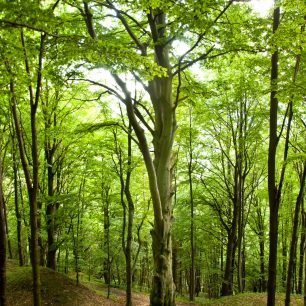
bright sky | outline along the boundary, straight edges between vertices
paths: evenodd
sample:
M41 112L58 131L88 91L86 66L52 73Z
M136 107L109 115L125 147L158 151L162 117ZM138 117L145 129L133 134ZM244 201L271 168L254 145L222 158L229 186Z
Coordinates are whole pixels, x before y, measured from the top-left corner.
M251 0L251 6L253 7L254 11L258 12L261 16L266 16L269 10L273 5L273 0Z

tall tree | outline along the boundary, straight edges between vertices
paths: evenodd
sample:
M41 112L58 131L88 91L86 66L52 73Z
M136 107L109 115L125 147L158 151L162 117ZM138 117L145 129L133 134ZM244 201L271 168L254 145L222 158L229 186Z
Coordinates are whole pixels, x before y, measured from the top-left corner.
M1 283L0 290L0 304L1 306L5 306L6 304L6 256L7 256L6 252L7 244L6 235L6 231L4 205L3 181L3 153L4 151L3 130L1 131L0 142L0 285ZM2 123L0 120L1 128L3 129Z
M190 277L189 284L190 282L189 297L189 301L194 301L195 291L195 261L194 228L194 201L193 178L193 169L194 165L193 154L193 132L192 134L193 121L192 107L190 104L189 109L189 146L188 150L189 150L188 173L189 187L190 209L190 252L191 256L190 271Z
M274 306L275 304L276 281L277 267L277 253L278 237L279 215L279 210L286 169L286 163L288 156L290 132L293 115L293 106L292 101L289 101L282 125L278 135L278 120L279 102L277 94L278 94L278 88L279 52L276 43L273 47L274 49L271 59L271 78L270 109L269 132L268 168L268 189L270 213L269 222L269 235L270 239L269 244L269 271L267 287L268 294L267 299L268 305ZM280 174L278 179L276 158L278 145L282 135L283 130L286 126L285 140L283 154L283 163L280 170ZM280 24L280 8L276 0L273 16L273 33L276 33Z
M276 86L278 77L278 51L277 49L272 53L271 64L271 84L272 88L270 98L270 127L269 142L268 165L268 188L270 212L269 233L270 238L269 243L269 273L267 287L268 294L267 301L268 305L274 306L275 304L277 257L278 226L278 215L280 199L280 194L278 189L276 186L276 152L278 143L277 128L277 121L278 105L277 90ZM280 21L280 7L275 7L273 17L273 34L277 31Z
M173 9L173 2L157 3L144 2L141 6L136 4L134 17L118 2L107 1L103 4L105 9L113 11L127 35L121 39L133 44L138 53L131 54L129 50L125 49L126 57L132 56L134 62L138 60L140 65L146 67L144 71L139 71L133 66L133 75L149 95L153 113L149 115L151 122L147 123L138 107L141 107L130 93L128 85L119 73L113 72L113 76L122 93L102 84L108 91L116 96L125 104L129 120L135 132L139 148L143 156L149 179L149 186L152 198L154 217L154 225L152 230L154 269L152 287L150 298L151 305L175 305L175 289L172 272L172 248L171 235L173 190L172 186L173 156L173 145L176 128L176 110L179 99L181 83L180 78L182 71L201 60L207 59L215 46L207 46L206 50L200 48L201 44L231 5L233 0L221 4L218 14L212 14L211 19L205 21L206 26L204 30L199 28L200 24L186 21L186 25L192 32L194 27L200 32L195 36L190 48L181 56L175 65L171 65L171 43L179 33L172 31L172 22L178 22L185 13L187 7L182 7L178 2ZM79 8L86 22L88 31L92 39L99 41L99 35L94 30L93 19L86 2L83 8ZM151 133L153 148L153 157L151 153L148 136L145 132L145 128ZM202 4L199 9L195 9L193 19L199 19L203 9ZM173 89L173 81L177 78L177 87ZM152 68L148 75L148 67ZM141 19L137 20L139 16L141 12Z
M132 169L132 131L131 126L129 126L127 140L128 144L127 151L127 169L125 170L126 174L124 176L124 166L123 151L117 136L117 132L114 130L115 151L117 156L118 162L118 167L116 164L116 171L119 177L120 181L121 188L120 193L121 202L123 209L122 241L122 246L125 257L126 265L126 306L132 306L132 293L133 271L133 266L132 259L133 261L132 246L133 233L134 213L135 209L133 200L130 188Z
M31 167L28 159L24 142L24 138L17 109L17 96L15 88L15 83L9 61L5 63L10 76L11 108L19 147L19 151L26 182L28 193L30 208L31 241L31 257L33 280L33 304L36 306L41 306L41 287L39 267L40 261L39 256L38 235L38 210L37 206L38 186L39 163L38 154L37 129L36 117L41 90L42 73L46 34L41 34L40 38L38 60L38 67L36 71L36 84L34 88L32 82L30 60L27 48L25 35L22 29L21 34L21 44L24 55L25 70L28 80L28 86L30 110L31 140Z

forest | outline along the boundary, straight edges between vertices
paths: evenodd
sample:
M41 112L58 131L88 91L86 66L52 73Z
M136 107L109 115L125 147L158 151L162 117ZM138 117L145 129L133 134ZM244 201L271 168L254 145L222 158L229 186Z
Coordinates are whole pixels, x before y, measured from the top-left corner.
M46 290L42 284L41 276L45 267L72 278L77 286L95 280L104 284L109 299L111 287L121 288L125 293L125 305L132 306L134 292L146 292L152 306L174 306L181 297L195 303L248 293L264 294L264 305L290 305L294 296L300 296L306 306L306 227L305 188L306 166L306 68L304 60L306 2L302 0L275 0L266 11L254 9L255 0L28 0L0 0L0 306L13 305L8 303L10 264L31 267L31 306L50 305L42 302L42 295ZM282 304L277 304L277 294L282 294Z

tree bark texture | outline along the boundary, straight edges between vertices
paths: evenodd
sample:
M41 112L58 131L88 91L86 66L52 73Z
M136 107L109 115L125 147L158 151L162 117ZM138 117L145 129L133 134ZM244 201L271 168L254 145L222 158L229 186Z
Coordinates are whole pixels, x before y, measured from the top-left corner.
M228 234L228 238L226 250L226 258L224 274L221 290L221 296L225 296L232 295L233 293L233 283L234 265L235 255L237 244L237 234L236 236L237 225L233 224L232 228L229 230Z
M276 281L277 265L277 254L278 230L279 216L278 216L280 197L278 194L279 191L276 185L276 151L278 142L277 129L278 100L276 95L277 93L276 83L278 78L278 50L276 49L272 55L271 62L271 84L272 88L270 98L270 126L268 160L268 189L270 213L269 222L269 271L267 287L267 304L270 306L274 306L275 304ZM273 32L275 33L278 28L280 20L280 8L276 7L274 10L273 19Z
M292 235L290 247L290 251L288 267L287 278L286 291L285 306L289 306L290 304L290 297L292 286L293 270L295 262L296 256L296 251L298 236L298 227L300 211L304 195L305 184L306 172L306 161L304 164L304 168L302 174L300 178L300 188L299 193L296 200L293 223Z
M7 246L6 235L6 229L4 211L4 204L3 183L3 164L2 156L0 156L0 306L5 306L6 304L6 250ZM0 145L0 154L2 149Z
M194 209L193 186L192 182L193 164L193 153L192 140L193 142L192 135L192 110L190 105L189 108L189 151L188 172L189 188L190 210L190 252L191 256L190 269L189 294L189 299L190 301L194 301L195 293L195 257L194 234Z
M154 216L154 225L151 231L154 266L154 273L150 298L150 305L155 306L170 306L175 305L175 286L173 281L172 268L172 248L171 235L172 213L172 198L173 194L172 185L172 172L173 168L172 155L172 149L176 127L175 110L175 104L172 100L172 77L170 69L169 53L168 46L161 43L165 38L166 18L165 14L159 10L151 10L148 15L148 19L152 35L153 35L155 58L157 64L165 68L167 72L167 76L161 77L155 77L149 83L147 88L154 110L154 130L153 134L154 160L152 159L147 140L143 129L139 123L135 113L132 97L125 84L118 75L112 75L121 88L125 96L125 102L129 119L139 142L139 147L142 153L148 174L149 180L149 186L153 204Z
M301 219L302 225L300 242L299 259L299 264L298 281L297 294L302 294L303 288L302 289L303 280L304 262L305 250L306 234L305 236L306 226L306 217L304 209L304 199L302 199L302 208Z
M15 143L15 135L13 134L12 136L13 148L12 152L13 162L14 186L14 195L15 213L17 224L17 241L18 251L19 265L22 266L24 265L24 257L22 243L22 217L20 212L19 203L19 196L18 189L19 191L18 184L18 166L16 156L16 151L17 149Z
M132 285L133 281L132 246L133 233L134 213L134 204L132 196L130 189L130 182L132 171L132 137L131 135L132 131L131 126L129 126L128 133L127 168L125 177L124 179L123 163L124 163L120 144L118 143L117 136L115 132L114 133L116 152L119 162L117 172L119 176L121 188L121 202L123 209L123 215L122 238L122 246L125 257L126 267L126 306L132 306Z

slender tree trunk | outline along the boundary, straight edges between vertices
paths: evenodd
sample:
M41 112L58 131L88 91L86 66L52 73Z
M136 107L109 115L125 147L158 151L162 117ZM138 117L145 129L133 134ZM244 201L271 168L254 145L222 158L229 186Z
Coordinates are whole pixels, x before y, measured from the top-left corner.
M303 171L303 172L300 178L300 189L296 202L294 214L293 225L292 235L290 247L290 252L288 268L287 280L286 293L285 306L289 306L290 304L290 296L292 287L292 283L293 269L296 257L296 249L298 237L298 227L300 211L300 207L301 207L304 194L305 183L306 173L306 161L305 163Z
M304 306L306 306L306 256L304 256L304 261L305 259L304 266L304 289L303 287L304 295Z
M108 251L107 252L107 256L104 259L103 266L104 264L104 269L103 273L104 279L105 284L110 285L110 257L109 253L110 249L109 245L110 245L109 229L110 227L109 206L109 186L105 186L104 182L103 184L102 182L102 196L103 202L104 222L104 250ZM109 293L108 296L109 298Z
M122 247L124 252L126 264L126 306L132 306L132 293L133 275L132 252L133 227L134 219L134 205L132 196L130 190L130 182L132 171L132 130L131 125L129 125L128 132L128 155L126 176L124 181L123 164L122 151L117 139L117 136L115 132L114 133L116 152L119 162L119 167L118 172L120 180L121 188L121 202L123 209L123 216L122 239ZM128 208L127 229L127 236L125 240L126 222L126 208ZM128 205L127 207L124 198L124 194L127 201Z
M131 126L129 127L128 142L128 168L126 176L125 189L125 194L128 204L128 222L127 233L126 256L126 262L127 284L127 295L126 306L132 306L132 284L133 280L132 278L133 274L132 257L132 242L133 234L134 212L134 205L132 197L130 190L130 181L132 169L132 139L131 135L132 131Z
M287 245L287 236L289 236L289 235L288 231L287 233L288 221L284 221L287 223L283 224L283 220L282 222L282 226L281 233L282 241L281 239L282 245L282 275L281 277L282 281L282 285L285 290L286 286L286 282L287 270L287 266L288 262L287 257L288 250Z
M278 99L276 95L277 91L276 85L278 77L278 50L276 49L272 55L271 62L271 83L272 89L270 99L270 129L269 142L268 165L268 188L270 212L269 225L269 272L267 288L268 293L267 300L267 304L270 306L274 306L275 304L276 281L277 265L277 256L278 234L278 221L280 197L278 189L276 185L276 151L278 143L277 128ZM274 10L273 21L273 33L275 33L278 28L280 20L280 8L276 7Z
M45 142L45 152L47 163L47 175L48 195L48 199L46 203L46 214L47 236L47 267L52 268L50 269L56 270L56 253L57 247L56 249L55 232L55 219L54 221L55 216L56 204L53 199L54 193L54 180L53 157L53 152L54 151L50 152L51 149L48 142Z
M2 156L0 156L0 306L5 306L6 304L6 243L7 245L6 236L6 227L5 225L4 206L3 181L3 165ZM0 154L2 149L0 145Z
M5 227L6 236L7 248L8 258L11 259L13 259L11 243L9 232L7 217L7 210L6 201L4 197L3 202L4 217Z
M22 266L24 265L24 258L22 244L22 218L19 207L19 203L18 184L18 167L16 157L16 149L14 135L12 135L13 148L12 152L13 162L14 184L14 195L15 213L17 224L17 241L18 251L19 265Z
M306 218L304 208L304 199L302 199L302 212L301 216L302 222L302 226L300 242L300 250L299 255L300 253L299 259L300 257L299 264L298 285L297 294L302 294L303 287L302 289L303 281L304 261L305 251L305 247L306 237L305 233L306 229Z
M193 142L192 135L192 110L190 105L189 108L189 151L188 172L189 188L190 210L190 249L191 259L190 268L189 295L189 299L190 301L194 301L195 291L195 257L194 234L194 210L193 187L192 177L193 169L193 155L192 140Z
M262 237L261 236L259 244L260 250L260 292L265 292L266 288L265 268L265 247L264 238Z

